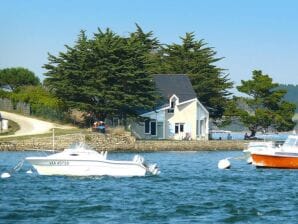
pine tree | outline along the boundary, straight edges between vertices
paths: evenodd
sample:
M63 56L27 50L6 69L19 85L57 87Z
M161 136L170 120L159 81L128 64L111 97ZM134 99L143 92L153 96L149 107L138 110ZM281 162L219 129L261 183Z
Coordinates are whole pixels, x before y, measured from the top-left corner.
M90 110L94 102L94 98L90 97L89 88L87 84L90 77L89 66L91 63L91 56L89 52L89 42L85 33L85 31L81 31L75 44L73 48L65 44L66 52L60 52L58 56L56 56L49 54L48 59L49 63L44 65L44 68L48 70L45 74L46 78L44 84L58 97L65 101L69 108L78 108L82 110Z
M208 47L206 43L202 40L195 40L195 37L193 33L186 33L185 37L181 38L183 44L176 44L166 45L160 53L160 70L157 72L172 74L185 74L189 75L191 82L199 100L206 106L209 111L211 117L215 119L221 118L223 116L225 108L229 101L229 97L231 94L228 89L232 88L233 83L229 79L227 74L224 74L224 70L214 64L223 58L215 58L216 53L212 48Z
M295 105L284 100L283 98L287 91L282 89L275 89L278 85L277 83L273 83L271 78L267 75L263 74L262 71L258 71L254 70L252 75L252 79L246 81L242 80L240 86L237 86L237 89L241 92L246 94L250 97L244 99L244 100L250 108L251 112L243 109L241 114L240 112L240 118L243 123L248 127L251 132L251 136L255 136L256 132L260 130L266 129L270 127L274 128L278 131L288 131L292 129L296 124L292 121L295 111Z
M138 116L138 110L153 107L155 100L154 84L150 75L147 71L150 63L148 57L149 48L147 44L144 44L144 39L133 33L130 37L121 37L108 29L104 32L98 28L98 31L91 40L87 39L85 32L81 32L74 47L66 46L67 50L65 53L60 53L58 57L49 54L49 63L44 66L47 70L45 83L56 95L64 100L70 108L78 108L84 111L93 113L100 119L110 118L117 116L123 119L133 116Z

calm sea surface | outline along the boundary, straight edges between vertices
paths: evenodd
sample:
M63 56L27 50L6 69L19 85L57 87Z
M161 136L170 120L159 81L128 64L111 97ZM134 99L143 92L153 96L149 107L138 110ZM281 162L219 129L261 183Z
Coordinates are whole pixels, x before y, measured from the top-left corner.
M231 160L232 166L230 170L218 170L217 165L219 160L228 157L237 157L242 156L241 151L235 152L176 152L142 153L146 161L158 163L161 171L161 175L133 178L114 178L110 177L92 178L83 178L44 176L40 176L35 173L26 175L26 171L31 167L26 163L21 170L7 179L0 179L0 223L297 223L298 209L298 170L258 169L246 164L245 160ZM43 154L36 152L0 152L0 173L7 171L13 167L24 157ZM108 156L113 159L130 159L135 154L127 153L112 153Z

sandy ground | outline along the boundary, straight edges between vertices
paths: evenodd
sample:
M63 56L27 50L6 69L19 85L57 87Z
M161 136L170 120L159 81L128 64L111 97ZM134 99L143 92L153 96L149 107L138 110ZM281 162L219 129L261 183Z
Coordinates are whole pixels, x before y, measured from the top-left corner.
M0 138L3 137L19 136L30 135L40 134L47 133L53 128L68 129L73 128L72 126L66 125L61 125L54 123L44 121L37 119L24 116L17 114L1 111L0 111L2 118L6 119L11 120L19 124L20 128L17 132L13 135L0 136Z

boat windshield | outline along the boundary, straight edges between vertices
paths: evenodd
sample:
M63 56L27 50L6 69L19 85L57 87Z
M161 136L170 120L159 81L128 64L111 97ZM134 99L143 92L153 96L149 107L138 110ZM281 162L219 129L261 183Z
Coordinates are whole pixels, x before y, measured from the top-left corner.
M298 146L298 143L297 138L290 137L285 141L284 145L287 146Z
M77 150L81 149L88 150L92 150L92 147L86 144L87 143L79 142L74 142L76 143L72 143L69 147L69 149Z

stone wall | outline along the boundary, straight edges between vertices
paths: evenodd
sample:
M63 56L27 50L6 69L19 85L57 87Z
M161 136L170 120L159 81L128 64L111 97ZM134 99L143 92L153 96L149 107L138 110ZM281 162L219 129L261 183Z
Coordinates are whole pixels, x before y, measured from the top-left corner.
M128 133L125 133L120 135L116 135L93 133L88 134L71 134L60 136L55 136L54 145L54 150L63 150L71 144L77 141L84 141L99 151L107 150L108 151L181 151L217 150L242 150L245 146L246 141L181 141L159 140L137 140ZM2 149L0 143L0 150L32 150L30 149L43 150L49 150L53 149L53 144L52 137L45 137L41 138L34 137L24 140L19 140L11 141L11 149L8 149L6 144Z
M199 141L136 141L134 148L134 150L139 151L191 151L212 150L243 150L245 147L245 141L213 141L201 140Z
M54 136L54 142L52 137L34 137L23 140L15 140L10 142L14 145L17 150L39 149L43 150L51 150L53 149L58 150L62 150L66 148L71 144L75 142L86 142L99 151L106 150L112 151L122 149L128 149L134 141L134 138L130 136L116 136L106 135L95 133L90 134L71 134L59 136ZM1 144L0 149L1 151Z

